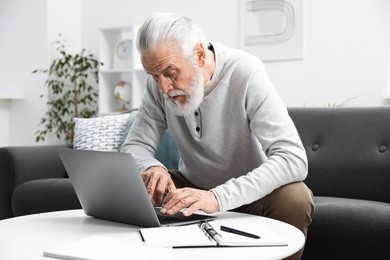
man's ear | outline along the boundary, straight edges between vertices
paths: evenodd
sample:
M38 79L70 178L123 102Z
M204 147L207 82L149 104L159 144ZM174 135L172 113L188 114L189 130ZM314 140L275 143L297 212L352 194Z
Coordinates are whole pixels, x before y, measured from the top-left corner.
M199 66L202 67L205 65L206 54L206 50L204 45L202 45L204 44L200 42L196 44L196 56Z

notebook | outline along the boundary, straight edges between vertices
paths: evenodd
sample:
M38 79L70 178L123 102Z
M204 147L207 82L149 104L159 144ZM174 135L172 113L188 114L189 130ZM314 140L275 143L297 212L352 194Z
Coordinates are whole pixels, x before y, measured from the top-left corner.
M186 217L180 212L174 215L162 215L159 208L154 207L151 202L145 186L136 166L136 162L130 153L94 151L88 150L64 149L58 149L59 155L69 176L84 212L88 215L98 218L145 227L153 227L183 225L194 223L204 220L211 220L217 217L204 214L196 214Z
M172 247L154 246L149 246L143 243L132 242L130 243L125 243L120 240L104 236L99 236L93 235L74 242L69 244L63 244L57 247L51 248L44 250L43 255L47 257L70 260L90 260L125 259L150 260L162 257L172 252Z
M147 245L173 247L175 248L186 247L242 247L265 246L288 246L287 241L276 233L260 223L251 224L243 223L239 219L238 221L223 219L219 219L211 222L204 221L197 224L182 226L166 227L139 229L143 240Z

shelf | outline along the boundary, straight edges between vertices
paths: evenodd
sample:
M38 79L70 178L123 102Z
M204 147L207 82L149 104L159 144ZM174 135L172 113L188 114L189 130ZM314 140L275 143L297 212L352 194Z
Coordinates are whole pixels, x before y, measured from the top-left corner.
M116 101L114 94L115 88L121 80L131 86L129 98L129 105L125 108L130 109L138 108L140 106L146 82L147 75L143 68L138 50L136 48L136 37L139 26L135 25L128 26L105 28L99 29L99 60L104 64L100 67L99 76L99 115L116 113L122 105ZM119 43L124 40L131 44L128 54L124 61L118 59L119 55L115 55Z
M115 28L104 28L99 30L99 56L100 60L103 64L101 69L107 71L111 70L115 70L115 49L121 40L126 40L130 41L131 46L129 47L131 48L130 53L131 53L129 68L130 70L135 69L143 69L140 59L140 57L135 44L137 33L139 27L135 25L123 27Z

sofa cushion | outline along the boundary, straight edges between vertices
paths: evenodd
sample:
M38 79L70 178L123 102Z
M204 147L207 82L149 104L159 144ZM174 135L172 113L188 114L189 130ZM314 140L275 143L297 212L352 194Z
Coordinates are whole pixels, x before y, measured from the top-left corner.
M99 151L118 151L123 140L127 124L128 124L129 113L124 114L100 117L92 118L74 118L75 123L74 138L74 149L98 150Z
M14 216L19 216L38 213L62 210L77 209L82 208L72 185L68 178L59 178L57 179L44 179L29 181L18 186L14 191L11 203Z
M178 152L176 145L170 133L169 129L167 129L161 141L157 151L156 154L156 159L160 161L167 169L178 169L178 166L180 158Z
M315 210L312 225L310 226L303 259L345 259L346 251L349 259L373 259L372 255L377 259L390 259L390 249L387 244L390 240L390 204L386 203L364 200L314 196Z
M120 143L119 148L121 148L123 144L126 139L127 136L134 121L138 112L138 109L135 109L130 112L127 122L126 123L126 124L122 139Z
M105 151L119 151L125 140L129 132L139 110L135 109L129 112L131 113L84 119L86 118L75 118L75 128L74 149L83 149ZM168 129L167 129L156 152L156 158L169 169L178 169L179 155L175 143L172 138Z

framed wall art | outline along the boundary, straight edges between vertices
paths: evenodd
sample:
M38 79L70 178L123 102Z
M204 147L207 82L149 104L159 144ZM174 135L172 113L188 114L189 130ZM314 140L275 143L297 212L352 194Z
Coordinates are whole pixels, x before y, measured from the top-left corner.
M285 60L302 59L302 0L241 0L240 17L240 48L257 56L263 60Z

